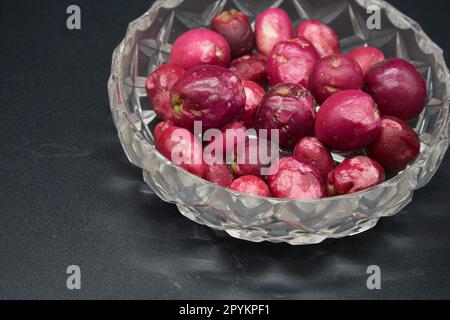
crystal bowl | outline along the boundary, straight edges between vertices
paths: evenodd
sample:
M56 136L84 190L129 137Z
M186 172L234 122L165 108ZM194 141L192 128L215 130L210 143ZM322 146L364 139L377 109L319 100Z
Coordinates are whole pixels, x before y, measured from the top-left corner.
M428 183L438 168L448 147L450 78L441 50L422 30L418 24L384 1L372 0L244 0L162 0L156 2L143 16L130 23L125 38L113 53L112 71L108 84L110 104L114 122L123 148L130 162L142 169L144 180L162 200L176 204L183 215L196 222L217 229L224 230L233 237L253 241L287 242L294 245L318 243L327 238L337 238L360 233L373 227L381 217L394 215L410 202L414 191ZM270 7L281 7L289 14L295 26L301 21L307 19L317 19L331 25L339 35L344 53L365 43L382 49L387 57L400 57L411 61L426 79L429 97L427 105L420 117L411 123L421 139L421 154L407 169L374 188L353 194L310 201L297 201L251 196L220 187L203 180L172 164L155 149L152 130L158 120L146 96L145 83L147 75L160 65L167 62L172 43L182 33L193 28L206 27L219 12L233 7L245 12L253 21L256 14ZM382 29L368 28L367 20L374 14L379 14Z

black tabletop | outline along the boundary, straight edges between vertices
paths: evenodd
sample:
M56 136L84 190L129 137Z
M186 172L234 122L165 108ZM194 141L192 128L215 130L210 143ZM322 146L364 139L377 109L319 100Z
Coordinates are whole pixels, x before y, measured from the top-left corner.
M296 299L301 298L450 298L450 167L448 156L430 184L415 193L413 202L395 217L383 219L375 228L360 235L337 240L329 240L313 246L245 242L196 224L183 217L174 206L160 201L143 182L140 170L130 164L122 151L110 114L106 88L112 52L123 36L128 22L142 14L153 2L148 0L44 1L16 1L0 3L0 187L0 298L150 298ZM450 59L450 40L448 23L449 1L396 1L392 4L420 23L426 31L446 52L446 58ZM82 30L70 32L66 27L66 9L71 4L79 4L82 14ZM369 290L366 285L368 265L378 265L381 271L381 290ZM68 290L66 268L77 264L81 270L81 290Z

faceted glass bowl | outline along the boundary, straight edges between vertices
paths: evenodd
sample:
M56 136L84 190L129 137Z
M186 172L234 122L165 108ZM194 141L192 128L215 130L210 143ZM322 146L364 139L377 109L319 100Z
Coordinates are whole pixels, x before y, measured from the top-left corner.
M112 71L108 86L111 110L121 143L129 160L143 170L144 180L159 197L165 201L176 204L183 215L196 222L217 229L225 230L231 236L251 241L287 242L294 245L318 243L327 238L337 238L360 233L374 226L381 217L394 215L410 202L414 191L429 182L440 164L448 146L450 78L441 49L428 38L419 25L384 1L372 0L213 0L162 0L156 2L143 16L130 23L126 37L113 53ZM400 57L411 61L423 75L427 82L429 98L426 108L419 118L411 123L421 139L421 154L407 169L380 185L368 190L353 194L310 201L297 201L257 197L220 187L203 180L172 164L155 149L151 130L158 121L146 96L145 85L146 77L156 68L167 61L173 41L182 33L192 28L207 27L214 16L225 9L236 8L248 14L253 21L256 14L270 7L281 7L289 14L295 26L304 19L316 19L327 23L338 32L344 53L365 43L382 49L387 57ZM368 30L366 22L376 8L380 8L381 29Z

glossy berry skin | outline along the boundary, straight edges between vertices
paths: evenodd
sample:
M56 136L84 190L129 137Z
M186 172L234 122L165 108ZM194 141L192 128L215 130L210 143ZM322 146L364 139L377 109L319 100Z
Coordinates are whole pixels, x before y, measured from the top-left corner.
M208 168L205 178L207 180L210 182L223 187L227 187L233 182L234 178L234 176L231 170L227 164L212 164L214 165L209 165Z
M311 200L323 198L326 194L323 181L316 169L310 165L300 162L294 157L286 157L279 160L278 165L278 171L276 174L268 176L268 184L273 196L278 198L294 200Z
M316 63L320 59L317 52L310 42L303 38L296 38L296 39L280 42L274 46L267 59L267 73L269 84L273 86L279 83L289 83L300 84L304 86L308 86L310 72Z
M231 49L226 39L221 35L216 32L206 29L193 29L184 33L177 38L172 47L170 55L169 62L177 65L187 70L193 67L206 64L224 67L228 67L231 59Z
M170 90L175 82L185 73L185 69L173 64L164 64L154 71L146 80L146 92L151 104L153 105L153 109L158 116L164 120L168 120L172 119L172 108L170 98Z
M292 23L287 13L283 10L279 8L271 8L264 11L256 16L255 27L256 44L259 51L265 55L268 55L274 46L279 42L289 40L293 34L293 28Z
M377 104L382 115L390 115L395 116L405 121L418 117L425 107L427 95L425 80L412 64L402 59L390 59L382 62L372 67L367 73L365 77L365 86L367 91L374 99Z
M304 137L297 143L294 149L294 155L297 160L303 163L308 164L316 168L321 177L325 179L330 171L334 168L335 164L331 154L328 150L317 138L313 137Z
M231 50L232 57L239 57L251 53L255 44L255 38L248 16L243 13L233 9L223 12L214 18L211 25L212 29L223 36L229 43Z
M329 195L332 196L348 194L371 188L385 181L385 174L383 168L375 161L367 157L359 156L346 159L328 174L327 183L327 190Z
M356 61L357 61L361 68L365 75L369 69L373 66L381 62L385 59L384 53L380 50L374 47L368 46L362 46L364 47L359 47L352 50L347 54Z
M270 197L270 192L269 188L265 182L265 181L258 177L250 175L246 175L238 178L232 182L229 188L236 191L262 197Z
M167 121L162 121L158 123L155 127L154 132L154 139L156 145L156 141L160 138L162 134L166 129L171 127L175 125L174 124L171 120L165 120Z
M192 68L185 73L174 85L171 90L171 99L173 110L175 124L191 129L194 125L194 121L202 121L203 129L214 128L219 128L232 121L240 118L244 111L246 99L244 88L240 79L233 73L227 69L216 66L207 65Z
M381 118L373 99L367 94L358 90L346 90L333 95L323 103L317 114L315 126L316 137L327 146L335 150L346 151L356 151L369 145L378 135L381 129Z
M164 130L155 142L156 148L160 153L175 164L195 175L204 178L207 172L207 167L203 160L203 152L201 144L195 136L191 132L186 129L172 126Z
M310 74L309 87L310 90L318 102L318 103L322 103L329 97L339 91L353 89L362 89L364 81L362 70L357 62L351 58L343 54L335 54L322 59L315 65Z
M279 145L286 148L291 148L297 143L300 138L312 134L314 126L315 116L315 100L311 93L303 87L293 84L280 84L272 88L264 97L255 113L254 122L255 128L268 130L275 129L279 130Z
M400 119L392 116L383 116L381 120L381 132L373 142L369 145L368 149L371 157L383 166L384 168L395 172L404 170L410 162L417 158L420 152L420 141L415 131L406 123Z
M243 56L232 61L229 69L234 73L242 80L246 80L253 81L263 86L267 83L266 70L266 56L259 53L255 53L257 54L252 54Z
M240 120L248 127L253 126L253 122L254 114L261 101L265 94L265 90L261 86L256 83L252 81L247 80L243 80L242 83L243 84L246 96L246 101L245 110Z
M312 43L321 57L325 57L331 55L336 54L340 52L340 45L338 36L334 30L330 27L317 20L307 20L299 25L296 32L296 35L305 38Z

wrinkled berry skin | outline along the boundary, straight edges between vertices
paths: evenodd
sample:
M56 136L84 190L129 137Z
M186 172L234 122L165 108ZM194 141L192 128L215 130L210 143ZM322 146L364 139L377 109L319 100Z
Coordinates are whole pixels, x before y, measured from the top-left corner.
M255 41L254 35L248 16L243 13L233 9L223 12L214 18L211 25L212 29L223 36L229 43L231 50L232 57L239 57L251 53L254 47Z
M412 64L402 59L390 59L373 66L367 73L365 77L365 84L367 92L372 96L377 104L382 115L388 115L395 116L405 121L408 121L418 117L425 107L427 95L425 80Z
M252 81L247 80L243 80L242 83L243 84L246 96L246 101L245 110L240 120L248 127L253 127L253 121L255 110L256 110L265 94L265 90L261 86L256 83Z
M236 191L262 197L270 197L270 192L269 188L265 182L259 177L250 175L246 175L238 178L232 182L229 188Z
M368 149L371 157L383 166L384 168L395 172L404 170L410 162L417 158L420 152L420 141L415 131L411 128L405 122L398 118L390 116L383 116L381 120L381 132L373 142L369 145Z
M321 57L324 57L335 54L340 53L340 45L338 36L334 30L330 27L326 25L319 21L313 20L307 20L299 25L295 34L299 37L303 37L312 43Z
M267 76L270 85L275 85L279 83L289 83L300 84L306 87L308 86L310 72L316 63L320 59L317 52L310 42L305 39L295 38L297 39L280 42L274 46L267 59Z
M364 75L369 69L373 66L381 62L385 59L384 53L378 49L374 47L368 46L362 46L364 47L359 47L352 50L347 54L359 63Z
M168 120L172 119L172 108L170 98L170 90L173 85L186 71L182 68L173 64L164 64L154 71L146 80L146 92L151 104L153 105L153 109L158 116L164 120Z
M294 149L294 154L295 158L299 161L310 165L317 169L322 178L325 179L330 171L334 168L335 164L331 154L328 150L317 138L313 137L304 137L297 143Z
M265 55L268 55L274 46L279 42L289 40L293 34L293 27L290 19L287 13L283 10L279 8L272 8L264 11L256 16L255 27L256 42L258 50Z
M267 83L266 72L266 56L259 53L255 53L257 54L252 54L243 56L232 61L229 69L234 73L242 80L246 80L253 81L263 86Z
M294 157L286 157L279 160L278 165L278 171L276 174L268 176L268 183L273 197L294 200L311 200L323 198L326 194L323 181L316 169L310 165L300 162Z
M357 62L351 58L343 54L335 54L322 59L315 65L310 74L309 87L310 90L318 102L322 103L330 96L335 93L343 90L356 89L362 89L364 81L363 74L361 68Z
M223 187L227 187L233 182L234 178L234 176L231 170L228 165L224 164L214 164L208 166L208 169L206 174L205 179L210 182Z
M216 32L206 29L193 29L184 33L174 41L170 55L169 62L177 65L187 70L193 67L206 64L224 67L228 67L231 59L231 49L226 39L221 35Z
M203 160L203 152L201 144L195 136L191 132L186 129L173 126L164 130L155 142L156 149L164 156L175 164L195 175L204 178L207 172L207 167Z
M315 103L314 97L303 87L293 84L279 84L265 95L255 113L254 124L256 129L268 129L270 134L271 129L279 129L279 145L286 148L291 148L297 143L300 138L312 134L315 120L315 113L314 109Z
M171 120L165 120L167 121L162 121L158 123L155 127L154 132L154 139L155 143L160 138L162 134L166 129L171 127L175 125L174 124Z
M346 90L333 95L324 102L318 112L316 118L315 129L316 137L322 142L334 150L349 151L356 151L369 145L378 135L381 129L381 118L373 99L367 94L358 90Z
M174 85L171 90L171 99L175 123L184 127L191 129L194 125L194 121L202 121L203 129L214 128L219 128L232 121L240 118L244 111L246 99L244 88L241 81L237 76L227 69L216 66L207 65L192 68L185 73Z
M385 181L385 174L383 168L375 161L367 157L359 156L346 159L328 174L327 183L327 189L329 196L343 195L358 192L375 186Z

